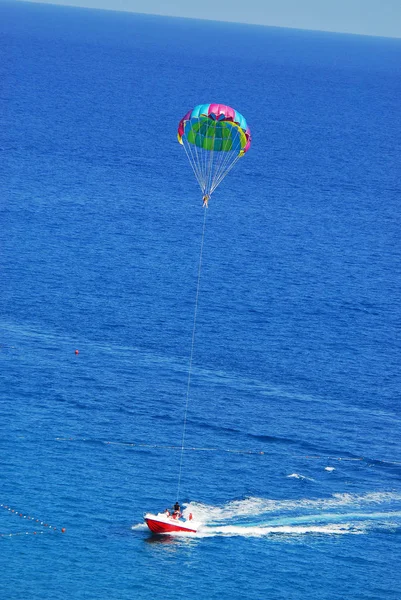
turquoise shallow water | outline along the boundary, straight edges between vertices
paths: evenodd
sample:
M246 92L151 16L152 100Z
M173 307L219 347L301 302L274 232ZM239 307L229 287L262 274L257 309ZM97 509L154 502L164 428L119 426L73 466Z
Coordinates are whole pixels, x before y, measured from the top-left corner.
M400 40L396 40L164 18L52 6L0 3L2 104L0 133L2 217L1 264L0 535L1 597L8 599L241 599L399 599L401 510L399 217ZM175 501L203 215L200 196L184 153L175 138L178 120L195 104L208 101L227 102L245 115L253 133L253 146L212 197L207 215L202 277L180 499L202 524L197 536L153 538L142 524L142 512L161 510Z

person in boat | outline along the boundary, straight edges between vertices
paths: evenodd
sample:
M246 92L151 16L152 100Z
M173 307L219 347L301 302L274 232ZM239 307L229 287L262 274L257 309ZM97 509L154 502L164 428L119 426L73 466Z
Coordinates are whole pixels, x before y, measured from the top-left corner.
M173 518L177 518L181 517L181 508L177 500L173 508Z
M203 197L203 207L208 208L208 202L210 198L211 197L207 194L206 193Z
M167 517L169 517L171 513L170 512L168 508L166 508L164 512Z

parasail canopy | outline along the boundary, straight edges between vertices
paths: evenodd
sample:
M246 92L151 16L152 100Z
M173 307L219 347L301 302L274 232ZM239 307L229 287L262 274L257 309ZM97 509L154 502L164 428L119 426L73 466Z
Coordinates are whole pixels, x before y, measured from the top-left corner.
M181 119L178 129L178 141L183 145L197 180L203 193L206 204L211 195L235 164L249 149L251 142L251 134L244 117L234 109L222 104L201 104L192 109Z

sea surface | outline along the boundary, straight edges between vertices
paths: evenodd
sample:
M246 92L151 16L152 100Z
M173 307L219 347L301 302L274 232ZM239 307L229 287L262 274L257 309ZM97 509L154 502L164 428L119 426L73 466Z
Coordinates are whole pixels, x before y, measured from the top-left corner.
M1 210L0 357L0 598L6 600L265 600L401 600L401 331L400 214L401 40L262 27L13 2L0 2L0 206ZM226 103L245 115L253 135L252 147L215 192L207 210L182 476L179 501L202 524L197 535L152 537L143 523L143 512L164 510L176 500L204 210L201 194L176 134L178 121L193 105L210 102Z

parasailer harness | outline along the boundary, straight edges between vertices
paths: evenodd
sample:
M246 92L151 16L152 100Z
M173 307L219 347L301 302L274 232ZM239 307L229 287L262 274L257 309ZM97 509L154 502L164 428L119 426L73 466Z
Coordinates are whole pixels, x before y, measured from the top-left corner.
M178 501L180 493L183 458L185 446L186 426L190 391L193 357L194 353L195 339L197 316L201 274L203 251L207 211L204 209L204 215L202 231L200 251L198 268L196 292L194 312L192 334L191 346L187 381L186 400L184 413L182 438L181 445L178 482L176 500Z

